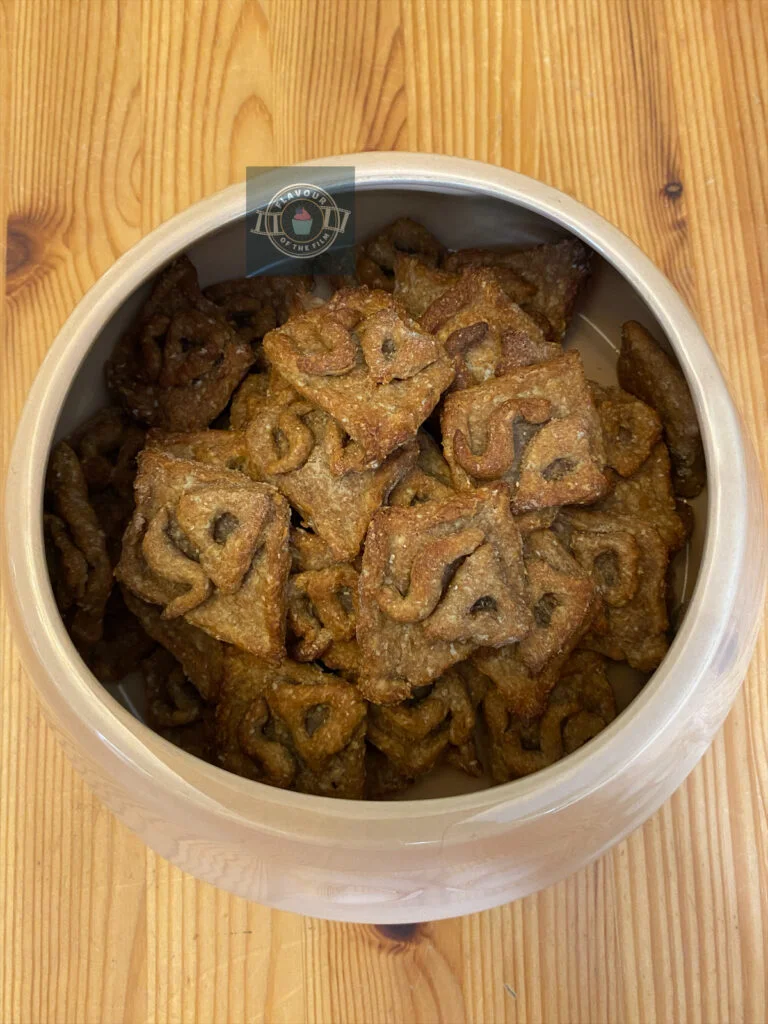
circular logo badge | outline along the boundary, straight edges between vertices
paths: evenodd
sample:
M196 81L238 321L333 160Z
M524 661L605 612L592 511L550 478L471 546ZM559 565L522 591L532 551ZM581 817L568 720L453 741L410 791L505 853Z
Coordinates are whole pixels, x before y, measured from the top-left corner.
M339 208L331 195L320 187L305 182L284 187L274 195L265 209L259 212L256 232L267 236L274 247L283 254L296 258L313 258L328 250L345 228L350 212Z

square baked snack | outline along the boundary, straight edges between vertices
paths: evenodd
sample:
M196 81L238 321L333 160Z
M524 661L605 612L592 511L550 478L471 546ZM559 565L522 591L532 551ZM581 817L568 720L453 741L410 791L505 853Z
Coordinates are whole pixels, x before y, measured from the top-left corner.
M338 422L284 385L272 390L254 414L245 433L251 466L259 478L277 487L313 530L325 541L337 562L349 561L357 555L372 517L404 474L415 464L418 446L412 441L385 458L378 468L357 470L348 466L357 462L356 445L344 445L345 435Z
M521 639L532 627L532 615L526 602L521 537L509 509L509 492L504 484L439 501L430 501L417 506L382 509L375 515L367 536L362 563L358 631L362 667L359 685L364 696L377 703L393 703L408 698L414 688L430 682L452 665L467 658L477 647L500 645Z
M668 649L667 570L671 551L656 529L639 518L584 510L564 510L555 525L577 561L590 575L602 600L602 611L596 618L580 645L618 661L627 660L632 667L642 671L652 671L659 665Z
M189 431L206 427L226 406L233 392L254 361L253 349L227 322L220 309L201 294L195 268L186 256L179 256L160 276L134 324L119 340L106 367L107 386L135 420L171 431Z
M164 606L163 616L168 620L183 615L187 621L212 635L266 659L278 659L284 654L285 593L290 561L288 538L290 517L289 505L275 489L236 473L149 450L140 456L135 490L136 510L124 538L122 558L115 573L123 584L144 601Z
M216 735L220 763L229 771L282 788L290 788L306 793L355 799L363 797L366 718L366 704L353 685L312 665L299 664L286 659L278 668L231 648L227 653L226 671L220 700L216 709Z
M273 367L303 396L341 423L351 438L360 444L370 465L380 463L390 452L414 437L420 425L434 409L443 391L453 382L455 371L452 359L446 356L438 339L421 329L388 294L363 287L339 291L325 306L294 318L265 337L264 348Z
M527 348L532 345L546 353L549 345L549 357L560 353L559 346L551 346L543 329L509 295L510 286L502 270L489 269L463 270L456 284L433 301L420 318L420 326L436 335L448 354L457 360L456 388L465 388L491 378L511 362L515 362L515 353L522 346Z
M452 253L446 258L443 265L446 270L456 271L469 267L495 267L513 271L534 287L536 294L520 302L524 309L535 316L544 318L551 328L553 340L562 341L571 317L577 296L588 278L592 251L578 239L568 238L555 243L542 245L522 250L498 249L467 249Z
M572 351L548 362L524 367L465 390L447 395L441 416L444 452L457 490L468 490L494 480L503 480L511 487L513 511L519 513L566 504L593 502L609 489L604 472L604 451L601 427L584 374L579 352Z

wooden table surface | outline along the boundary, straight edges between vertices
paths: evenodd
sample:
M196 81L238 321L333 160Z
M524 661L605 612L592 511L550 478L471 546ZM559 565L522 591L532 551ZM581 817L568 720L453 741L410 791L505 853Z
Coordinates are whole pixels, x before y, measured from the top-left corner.
M117 257L157 224L202 197L243 178L248 164L280 164L345 151L400 149L461 155L504 165L562 188L616 223L662 267L692 305L720 360L766 465L768 226L768 7L759 0L541 0L282 2L175 0L0 0L0 217L7 221L7 266L0 343L0 418L5 456L24 395L51 340L82 294ZM765 638L726 726L686 783L648 823L589 868L537 896L477 916L430 924L394 938L373 927L325 923L250 905L185 875L151 852L98 803L69 766L39 711L3 618L0 705L0 1024L119 1022L464 1022L764 1022L768 1016L768 699Z

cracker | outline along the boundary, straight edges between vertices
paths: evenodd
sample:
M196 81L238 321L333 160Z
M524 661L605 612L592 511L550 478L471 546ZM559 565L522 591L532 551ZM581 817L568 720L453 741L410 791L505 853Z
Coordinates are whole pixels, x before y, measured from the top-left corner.
M526 310L544 317L550 323L555 341L562 341L571 317L576 299L589 275L591 252L580 240L569 238L555 243L522 250L501 249L497 250L469 249L451 253L443 263L444 269L455 272L466 267L498 267L514 271L535 288L535 295L521 303Z
M407 698L414 687L429 683L480 646L499 645L520 639L531 629L532 617L524 599L524 576L520 536L509 510L509 492L504 485L413 507L384 508L377 512L369 530L362 562L358 632L364 672L359 685L367 698L377 703L391 703Z
M244 475L151 451L141 454L136 485L136 511L124 539L122 556L116 575L126 586L145 601L163 606L166 620L183 614L187 621L225 642L234 643L261 657L278 659L283 655L285 594L290 558L288 546L289 509L283 498L271 487L251 481Z
M145 683L146 701L146 720L148 725L156 731L192 724L202 718L204 707L203 701L198 691L185 675L181 666L167 650L158 647L155 652L143 661L142 668Z
M413 438L455 376L454 364L444 353L438 340L420 329L386 293L360 288L338 292L324 307L298 317L266 336L264 343L267 355L273 365L302 395L342 424L348 435L362 446L369 463L383 460L393 450Z
M593 502L607 491L608 483L603 472L604 454L600 424L585 380L580 355L573 350L549 362L525 367L446 397L441 418L444 454L450 466L456 489L468 490L492 480L502 480L512 488L512 509L518 513L561 505Z
M328 657L334 661L333 645L348 643L355 640L356 632L358 599L357 594L359 575L351 564L337 564L332 567L295 574L289 580L287 606L289 627L294 641L290 646L291 656L297 661L305 662Z
M692 398L682 371L644 328L637 322L629 321L622 326L622 347L617 366L619 382L624 389L655 409L661 420L672 461L675 493L683 497L695 497L702 489L706 481L706 469L701 434Z
M252 348L230 327L218 307L203 296L198 287L196 270L186 256L179 256L161 275L135 323L117 343L106 368L108 386L129 414L138 421L172 431L190 431L207 426L226 406L234 390L253 362Z
M508 295L499 272L492 269L478 269L462 272L459 282L431 303L420 319L422 328L434 334L457 361L455 388L465 388L493 377L499 369L528 338L531 344L545 344L546 338L540 327Z
M227 322L245 342L253 346L257 345L266 333L285 322L292 316L311 308L320 301L314 294L314 279L310 276L284 276L259 275L229 280L212 285L205 289L203 294L220 309Z

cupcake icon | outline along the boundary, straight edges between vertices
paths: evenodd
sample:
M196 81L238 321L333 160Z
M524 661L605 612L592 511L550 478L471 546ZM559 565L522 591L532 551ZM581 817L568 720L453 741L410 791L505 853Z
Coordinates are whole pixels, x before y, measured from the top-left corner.
M312 215L301 205L292 216L292 226L294 234L298 236L309 236L312 226Z

